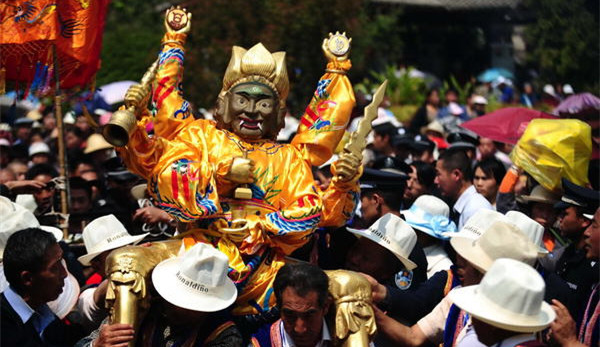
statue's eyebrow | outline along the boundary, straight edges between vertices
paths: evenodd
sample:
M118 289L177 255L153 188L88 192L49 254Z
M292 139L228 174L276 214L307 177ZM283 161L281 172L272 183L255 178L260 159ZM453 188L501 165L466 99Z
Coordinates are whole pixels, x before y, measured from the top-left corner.
M258 100L272 97L272 95L265 94L261 93L252 93L245 91L239 91L234 94L237 94L243 96L247 98L251 98L258 99Z

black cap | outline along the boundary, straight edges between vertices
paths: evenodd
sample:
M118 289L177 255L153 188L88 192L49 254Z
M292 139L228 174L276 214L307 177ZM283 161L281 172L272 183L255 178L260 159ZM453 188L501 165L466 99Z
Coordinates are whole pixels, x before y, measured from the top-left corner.
M375 189L382 190L399 191L404 189L406 185L406 181L407 177L406 175L369 168L365 168L363 173L359 181L361 189Z
M555 204L555 208L563 210L571 206L578 207L583 214L594 214L597 209L600 205L600 192L577 185L562 177L562 185L564 193L559 202Z
M34 122L31 118L25 117L20 117L14 121L14 126L18 127L19 126L23 127L24 126L31 126Z
M432 152L434 151L435 147L435 143L428 138L427 136L421 135L416 135L410 145L411 149L421 152L427 151Z
M119 157L114 157L107 160L103 163L103 167L105 171L106 178L122 182L131 181L136 179L139 177L129 171L128 170Z
M472 132L468 132L463 130L459 130L448 134L446 141L450 144L450 148L456 148L475 149L479 143L478 136Z
M389 135L390 137L391 138L398 133L398 128L390 121L379 124L373 126L373 131L378 134L383 135Z
M405 148L410 148L411 145L414 140L413 136L414 135L406 133L402 133L404 134L398 134L392 138L392 146L396 148L407 147Z
M402 160L397 157L387 156L381 156L376 158L372 166L373 169L394 173L402 175L406 177L410 174L412 170L409 165Z

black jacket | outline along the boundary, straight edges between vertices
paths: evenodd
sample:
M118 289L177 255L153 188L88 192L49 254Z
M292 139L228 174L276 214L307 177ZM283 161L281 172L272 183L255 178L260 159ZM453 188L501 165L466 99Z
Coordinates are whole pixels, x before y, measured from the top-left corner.
M25 323L23 323L20 317L12 307L5 297L4 292L0 296L0 318L1 322L0 331L0 346L30 347L37 346L73 346L78 340L84 336L83 332L78 325L67 325L61 321L58 317L46 327L43 334L44 340L43 342L30 320Z

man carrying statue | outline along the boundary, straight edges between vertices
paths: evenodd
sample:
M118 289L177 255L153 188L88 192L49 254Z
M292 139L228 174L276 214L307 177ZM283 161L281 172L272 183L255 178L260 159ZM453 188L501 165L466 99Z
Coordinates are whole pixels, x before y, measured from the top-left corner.
M125 97L127 109L136 113L136 124L128 130L129 139L117 149L129 169L148 180L148 190L161 208L187 225L187 231L181 229L183 242L177 240L167 241L165 245L145 247L128 247L111 254L107 262L112 281L107 299L112 306L111 316L134 320L138 313L116 312L145 309L146 285L143 280L157 263L199 243L210 243L229 258L229 275L237 287L238 295L231 312L236 317L246 316L247 321L267 315L276 304L272 286L276 273L285 263L285 257L306 243L318 226L342 226L351 216L358 197L358 178L361 173L360 152L346 151L332 166L333 182L324 192L315 187L310 165L320 165L329 159L342 137L355 101L351 85L345 74L352 65L348 59L350 40L343 34L337 33L324 40L322 47L328 64L291 144L276 144L275 139L283 124L289 87L284 52L271 53L260 43L248 50L235 46L216 103L216 121L196 120L191 116L190 105L182 96L181 84L183 71L184 45L191 23L191 15L178 7L167 10L165 21L166 33L162 40L162 50L157 61L145 76L141 85L130 88ZM148 80L154 80L152 100L157 112L153 115L146 108L149 100ZM148 136L145 129L149 120L154 123L155 136Z

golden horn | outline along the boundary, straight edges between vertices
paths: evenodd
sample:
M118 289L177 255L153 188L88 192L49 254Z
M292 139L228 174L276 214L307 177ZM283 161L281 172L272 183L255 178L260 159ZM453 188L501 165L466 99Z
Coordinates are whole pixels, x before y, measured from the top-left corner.
M139 107L144 105L126 104L126 108L114 112L109 121L103 128L102 133L105 139L111 144L117 147L121 147L127 145L131 134L135 128L137 121L136 115L139 113ZM158 66L158 59L148 69L142 78L140 84L146 96L150 93L150 86L155 77Z

